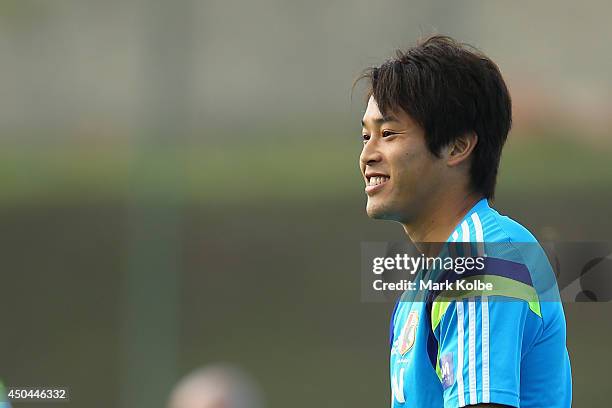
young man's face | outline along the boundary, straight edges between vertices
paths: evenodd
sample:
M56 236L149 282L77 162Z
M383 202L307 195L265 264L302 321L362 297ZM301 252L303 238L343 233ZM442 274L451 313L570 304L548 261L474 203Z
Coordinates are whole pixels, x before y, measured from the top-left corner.
M436 157L427 148L423 129L403 111L389 112L387 116L383 117L375 100L371 96L362 120L364 140L364 144L360 159L360 168L366 184L365 192L368 198L366 210L370 218L395 220L403 223L410 223L441 187L445 170L444 160Z

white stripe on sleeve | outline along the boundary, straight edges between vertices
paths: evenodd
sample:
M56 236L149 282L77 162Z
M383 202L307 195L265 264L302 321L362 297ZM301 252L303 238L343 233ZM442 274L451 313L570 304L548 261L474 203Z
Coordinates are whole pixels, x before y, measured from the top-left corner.
M465 257L469 257L471 256L470 243L470 236L469 227L467 221L468 220L464 220L461 225L462 231L462 237L461 241L465 243L463 246L465 253L462 255Z
M463 301L461 300L456 301L457 323L457 338L458 342L457 357L457 378L458 400L459 407L465 406L464 386L463 377L464 346L464 324Z
M475 211L471 216L475 229L478 256L485 256L484 245L484 237L482 225L478 215Z
M489 367L489 320L488 297L483 295L481 299L482 329L482 403L490 403L490 390Z
M474 297L470 297L468 300L468 322L469 326L468 337L468 343L469 381L469 388L470 404L473 405L477 404L476 383L475 338L476 333L475 322L476 319L475 314L475 304Z

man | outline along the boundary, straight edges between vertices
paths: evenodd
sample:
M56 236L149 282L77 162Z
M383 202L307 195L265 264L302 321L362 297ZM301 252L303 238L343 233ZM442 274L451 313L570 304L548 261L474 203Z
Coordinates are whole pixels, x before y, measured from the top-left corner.
M447 299L430 292L423 301L413 301L407 292L396 305L391 322L391 374L392 407L426 408L475 406L480 407L571 407L571 379L564 313L558 298L547 294L552 301L543 300L544 292L536 289L540 283L552 277L552 270L535 238L521 225L491 208L489 202L493 197L501 152L511 125L511 99L498 67L482 53L445 36L432 36L363 75L369 81L368 104L362 120L364 145L360 158L360 167L366 184L367 214L372 218L400 222L407 235L426 256L440 255L451 242L468 242L466 251L475 251L486 257L486 267L479 277L498 286L491 293L463 291ZM422 270L418 275L422 280L431 275L432 271ZM546 290L559 293L555 283Z

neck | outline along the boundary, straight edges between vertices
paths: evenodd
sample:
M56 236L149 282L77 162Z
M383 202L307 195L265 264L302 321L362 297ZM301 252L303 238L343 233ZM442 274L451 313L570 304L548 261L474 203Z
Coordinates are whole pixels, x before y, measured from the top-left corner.
M408 223L402 223L405 231L411 241L416 244L423 253L427 256L435 256L439 248L447 239L455 227L465 216L474 205L483 198L481 194L468 194L463 191L430 200L430 204L424 205L421 213L412 221Z

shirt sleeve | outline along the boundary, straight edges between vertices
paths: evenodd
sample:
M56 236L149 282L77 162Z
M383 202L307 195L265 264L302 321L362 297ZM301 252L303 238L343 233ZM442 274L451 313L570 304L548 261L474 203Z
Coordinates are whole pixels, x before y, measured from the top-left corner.
M434 332L438 341L438 356L436 369L444 390L444 408L453 408L486 403L495 403L519 408L521 358L531 345L539 323L537 315L531 311L527 301L499 296L476 296L446 302L441 306L443 313L437 322ZM440 315L440 304L436 311Z

